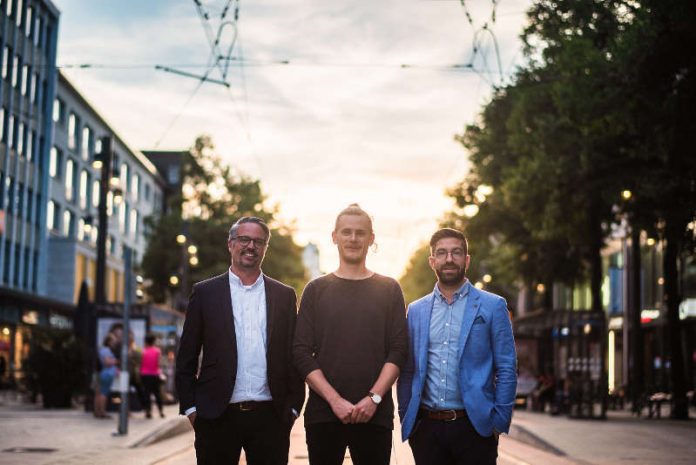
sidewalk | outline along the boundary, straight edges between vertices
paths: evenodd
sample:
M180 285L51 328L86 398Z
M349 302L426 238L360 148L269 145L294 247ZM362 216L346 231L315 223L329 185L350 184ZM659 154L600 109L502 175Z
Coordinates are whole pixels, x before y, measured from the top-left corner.
M81 410L44 410L37 406L0 400L0 463L10 465L195 465L194 437L186 419L177 415L177 406L166 406L166 419L144 419L142 413L134 413L129 422L129 434L125 436L111 436L117 428L117 414L109 420L99 420ZM626 411L610 412L608 420L581 420L524 411L515 411L510 435L501 435L498 465L615 465L692 464L696 455L696 421L636 418ZM300 418L292 430L289 463L293 465L308 465L303 423ZM401 442L397 423L395 428L391 463L395 465L414 465L408 444ZM133 447L144 439L174 429L184 433L141 447ZM692 411L692 418L696 418L696 411ZM352 463L348 456L344 463Z
M193 435L182 434L146 447L131 448L135 443L153 433L177 428L188 421L178 415L178 406L165 406L165 418L144 419L144 413L133 413L129 421L128 436L113 436L118 424L118 414L112 413L112 419L97 419L82 410L46 410L32 404L20 404L4 399L0 406L0 463L6 465L73 464L77 465L150 464L177 451L186 449L193 445Z
M668 464L694 464L696 455L696 411L692 408L690 412L691 421L681 421L666 419L668 413L661 419L650 419L632 416L629 411L609 411L607 420L590 420L570 419L564 416L552 416L548 414L516 410L513 416L511 438L519 438L528 434L547 443L564 454L566 458L582 464L610 465L619 464L645 465Z

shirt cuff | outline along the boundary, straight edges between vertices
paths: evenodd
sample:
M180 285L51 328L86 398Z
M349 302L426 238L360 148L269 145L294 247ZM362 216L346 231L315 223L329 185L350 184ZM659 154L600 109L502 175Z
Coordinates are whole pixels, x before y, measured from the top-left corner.
M190 416L191 414L196 412L197 410L195 406L193 406L186 410L185 410L184 414L187 416Z

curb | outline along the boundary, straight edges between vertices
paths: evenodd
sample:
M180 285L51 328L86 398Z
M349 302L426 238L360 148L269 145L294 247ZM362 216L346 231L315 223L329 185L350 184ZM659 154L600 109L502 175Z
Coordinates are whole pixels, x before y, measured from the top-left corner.
M173 418L154 430L148 433L128 446L130 448L135 448L146 447L161 441L189 432L194 431L188 419L183 416L178 416L177 418Z
M513 439L553 454L557 456L565 456L568 454L554 446L539 436L522 426L511 424L508 436Z

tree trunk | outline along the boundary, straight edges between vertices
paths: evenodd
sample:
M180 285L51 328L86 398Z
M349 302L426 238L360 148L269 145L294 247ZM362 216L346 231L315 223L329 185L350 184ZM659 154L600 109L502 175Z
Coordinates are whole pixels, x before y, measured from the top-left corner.
M688 404L686 394L686 381L682 348L682 337L679 316L679 307L681 300L678 281L679 277L677 264L681 239L685 226L675 221L667 220L665 227L666 246L663 258L664 278L664 305L667 312L667 323L670 343L671 365L670 371L672 388L672 399L673 405L671 417L675 419L688 419Z

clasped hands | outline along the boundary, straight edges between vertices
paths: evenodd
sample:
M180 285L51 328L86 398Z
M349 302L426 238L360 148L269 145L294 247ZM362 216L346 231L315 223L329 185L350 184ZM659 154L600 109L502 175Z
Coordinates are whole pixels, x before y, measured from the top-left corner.
M362 399L355 405L340 396L330 402L331 409L338 419L344 424L368 423L373 416L378 406L367 396Z

